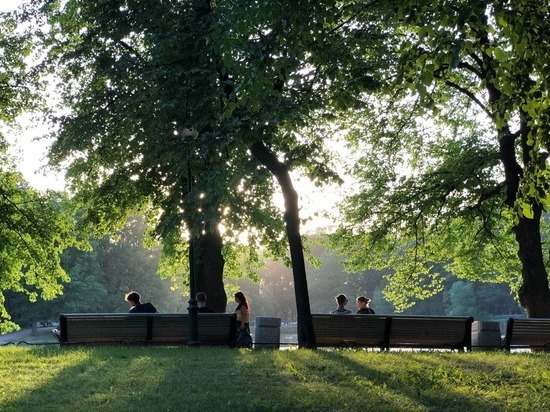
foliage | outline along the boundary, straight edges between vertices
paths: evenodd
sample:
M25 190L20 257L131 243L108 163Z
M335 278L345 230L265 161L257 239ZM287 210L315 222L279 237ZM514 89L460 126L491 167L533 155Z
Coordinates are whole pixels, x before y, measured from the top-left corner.
M228 273L235 273L242 267L237 260L241 256L230 249L243 242L242 232L249 232L245 265L254 265L254 249L264 242L273 254L281 256L286 252L281 214L270 201L275 186L270 174L259 167L248 151L250 142L238 134L229 133L242 121L238 116L226 118L224 67L213 48L209 37L218 15L207 3L197 1L85 3L76 0L60 4L45 2L42 10L48 17L50 27L45 43L50 51L46 66L60 78L58 90L69 113L57 118L60 129L52 149L52 164L68 161L67 177L77 198L86 209L83 221L102 234L122 224L131 213L148 212L152 236L163 241L162 273L168 274L187 269L187 232L198 235L220 224L224 229L225 246L224 250ZM185 128L194 128L198 133L197 139L183 138Z
M60 255L66 247L76 243L74 228L75 224L66 200L53 193L41 194L26 185L20 174L9 170L0 169L0 274L0 290L26 293L32 302L40 295L43 299L49 300L62 293L62 283L70 279L60 265ZM5 308L4 294L0 293L0 326L3 332L14 327Z
M307 266L309 293L312 313L327 313L336 307L335 295L343 292L349 298L348 309L355 310L355 298L362 295L372 299L372 306L378 314L396 314L396 307L385 298L382 292L388 282L385 278L386 272L382 271L366 270L347 274L342 265L343 257L322 246L314 246L310 252L320 260L319 266ZM460 280L442 268L443 265L437 265L435 269L443 275L443 290L437 294L418 302L412 307L405 309L403 313L409 315L450 315L473 316L479 320L489 320L498 315L523 313L507 284L498 284ZM280 317L284 322L297 320L295 308L293 281L291 271L278 261L267 260L264 268L258 271L260 282L254 283L246 279L238 279L233 291L242 290L252 304L252 316ZM227 283L231 284L232 279L228 279Z
M95 302L96 311L111 311L116 312L128 310L128 304L124 300L124 294L132 289L141 293L143 302L152 302L160 312L183 312L186 308L181 280L177 278L169 279L161 279L156 274L160 256L160 247L150 248L145 248L143 242L145 227L144 218L133 216L123 230L117 232L115 237L106 236L94 243L94 259L99 269L97 281L106 289L106 295L103 301Z
M389 40L382 58L388 61L383 88L377 95L363 98L368 108L355 114L347 124L348 137L358 153L352 170L362 184L344 205L348 223L333 238L339 249L350 253L350 269L369 267L390 267L395 270L385 293L401 310L442 289L442 276L433 270L434 263L445 262L448 270L463 278L509 283L534 315L547 313L547 273L542 265L540 243L533 239L540 235L537 228L541 207L546 209L548 134L548 65L542 56L548 56L548 4L544 2L466 1L451 5L441 2L382 2L373 11L384 25Z
M158 410L225 410L238 404L241 411L324 411L345 410L408 411L444 410L451 412L469 410L544 410L548 399L550 357L546 354L515 354L478 352L472 353L415 353L407 352L375 353L364 351L256 351L213 348L84 348L7 347L2 349L0 360L0 380L3 386L0 401L7 411L24 410L43 411L55 409L70 411L92 410L117 411L128 409ZM225 383L220 386L212 386L212 376L217 376ZM246 388L244 401L242 388Z
M75 243L74 225L70 205L63 196L53 193L40 193L29 186L20 173L16 172L12 161L7 155L7 144L0 133L0 332L4 333L17 327L10 319L10 315L6 309L5 292L12 291L25 293L32 302L39 298L50 300L61 293L61 283L69 279L60 266L60 253L68 246ZM14 124L17 116L24 111L39 107L41 102L38 98L38 91L41 86L36 71L29 68L26 61L34 50L30 39L22 26L18 26L15 14L0 13L0 120L3 131L7 130L4 126Z
M442 290L442 271L433 269L436 262L447 262L446 268L457 276L473 280L508 282L517 292L519 266L512 233L505 223L502 197L483 198L500 187L497 155L486 142L478 138L473 124L457 124L451 137L445 129L434 126L419 134L413 129L409 135L400 127L400 144L408 147L409 153L395 151L396 145L386 144L388 130L394 130L394 125L382 130L377 125L379 111L364 117L365 124L358 122L350 135L358 138L364 127L375 128L369 136L370 142L379 150L363 152L353 171L362 183L357 189L357 194L349 197L345 204L349 228L338 231L333 235L348 258L346 264L347 270L358 271L365 267L381 269L390 267L396 271L388 276L390 283L385 295L401 309L409 307L415 299L422 299ZM397 127L404 119L394 119ZM446 124L460 121L451 118Z
M68 111L55 119L60 127L52 153L53 164L69 163L68 176L78 201L86 208L82 223L101 234L121 226L132 213L147 211L153 240L163 240L162 272L169 275L186 268L188 233L197 236L223 225L228 268L235 273L241 268L238 251L242 232L249 231L245 268L251 270L258 261L257 248L266 243L274 256L286 254L282 215L270 202L275 186L271 175L249 152L259 142L281 159L280 164L289 170L299 169L318 183L338 179L325 144L338 119L351 145L361 151L352 169L364 184L346 203L349 224L333 237L341 252L349 253L352 272L370 266L393 269L385 292L401 310L443 289L444 278L435 266L442 261L458 276L509 283L521 292L520 268L529 280L528 252L516 259L514 242L520 243L520 252L528 249L520 229L539 218L546 199L547 79L546 7L541 1L513 3L464 0L452 5L422 1L356 3L331 1L291 3L255 2L144 1L88 2L38 2L50 25L43 34L49 54L44 66L61 78L57 88ZM199 133L195 139L184 138L191 127ZM479 118L481 112L491 124L487 128Z
M62 295L50 301L39 299L35 302L30 302L26 296L14 293L9 294L7 306L14 322L25 328L34 322L57 321L61 313L126 312L129 304L124 301L124 294L131 290L137 290L142 296L143 301L152 302L160 312L183 312L187 306L183 298L181 285L174 284L172 279L161 279L156 273L160 255L160 248L148 249L143 247L143 239L145 227L143 218L133 217L124 229L118 232L116 238L108 236L90 242L93 250L84 251L73 248L66 249L61 256L61 264L71 281L64 285Z
M38 83L37 73L29 68L25 61L31 54L33 50L31 40L18 24L16 17L11 13L0 13L0 109L0 122L12 124L18 115L24 111L37 106L39 102L37 92ZM0 147L4 146L4 141L0 138Z
M521 312L518 303L514 302L507 289L507 285L499 284L493 284L474 282L457 281L453 283L448 292L449 298L449 303L445 314L451 316L472 316L478 320L490 320L492 316L500 314L520 314Z
M75 0L57 4L43 3L50 25L45 44L49 49L47 67L63 79L58 88L70 114L58 119L59 127L52 153L53 163L68 161L68 176L86 212L83 222L108 231L131 213L147 211L154 226L154 235L164 243L162 271L167 273L185 265L185 240L190 237L204 242L222 226L230 240L224 244L225 259L235 256L227 251L242 232L249 231L247 269L254 266L257 256L253 249L264 245L273 256L285 257L289 245L292 259L299 314L309 314L297 202L288 172L299 167L319 182L336 178L328 163L330 157L323 147L324 136L306 139L297 133L303 118L324 104L323 93L310 93L325 81L316 76L298 82L303 67L299 59L305 56L301 36L309 37L299 24L307 9L298 11L299 18L289 24L297 30L298 40L286 43L278 15L286 10L277 7L273 16L255 13L242 3L190 1L152 3L143 1L90 4ZM275 186L274 175L285 194L285 215L278 211L271 201ZM215 280L221 280L223 265L219 256L202 257L202 268L217 257ZM239 22L252 18L250 37ZM253 77L244 67L250 67L259 74ZM203 269L199 281L211 274ZM229 262L228 269L237 267L236 262Z

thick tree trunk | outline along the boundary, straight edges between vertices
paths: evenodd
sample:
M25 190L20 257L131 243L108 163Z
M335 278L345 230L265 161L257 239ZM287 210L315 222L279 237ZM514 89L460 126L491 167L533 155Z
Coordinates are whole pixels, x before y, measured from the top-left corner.
M526 310L528 317L550 317L550 292L547 273L544 264L542 249L542 243L540 231L541 208L535 199L532 203L534 215L532 219L521 216L518 223L514 228L515 237L518 244L518 255L522 265L522 285L519 291L519 299L521 304ZM515 204L523 171L516 159L516 136L510 133L507 127L500 131L500 153L505 173L507 193L505 203L512 209ZM521 138L523 151L523 160L526 165L531 161L529 154L530 149L525 143L529 131L525 123L521 124L520 133L516 134Z
M522 278L523 282L519 292L520 303L526 310L528 317L550 317L550 291L542 251L542 244L540 230L541 208L536 199L531 199L534 215L533 219L520 217L519 222L514 228L515 237L518 244L518 255L522 265ZM517 197L520 191L520 185L524 172L532 161L531 153L532 147L528 144L530 129L526 114L519 107L520 117L520 129L515 133L511 133L508 125L497 127L499 142L500 155L504 170L506 186L506 196L505 203L510 209L514 208ZM484 63L483 68L489 99L494 118L498 120L501 109L498 104L502 95L493 82L495 75L493 68L495 62L491 56L485 53L483 59ZM482 44L487 45L491 44L486 32L480 39ZM520 158L524 167L518 163L517 147L521 148Z
M312 322L303 250L300 232L300 224L298 202L298 197L296 192L293 187L291 179L287 167L277 159L275 155L262 143L258 142L251 147L251 152L277 179L281 187L285 201L285 210L284 217L286 226L286 230L289 243L295 289L295 296L297 308L298 324L298 344L300 348L316 348L316 342Z
M223 280L223 272L225 262L222 253L223 240L217 227L205 233L202 237L201 235L198 254L196 288L197 292L204 292L207 297L207 304L217 312L225 313L227 301Z
M515 234L519 247L518 255L522 264L522 275L523 283L519 291L519 297L521 305L525 307L528 318L550 318L550 292L547 273L545 268L541 245L540 224L540 218L541 214L540 207L535 208L535 215L533 219L521 218L518 224L514 229Z

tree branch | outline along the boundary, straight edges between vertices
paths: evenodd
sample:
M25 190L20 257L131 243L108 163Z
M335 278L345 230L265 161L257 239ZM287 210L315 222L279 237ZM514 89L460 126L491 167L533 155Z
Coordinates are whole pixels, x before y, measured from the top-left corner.
M135 55L137 57L142 60L142 57L140 53L134 48L122 40L119 40L118 43L119 44L125 49L129 51Z
M490 119L494 120L494 116L493 114L472 92L465 88L449 80L445 80L445 84L464 94L473 101L488 115Z
M466 62L460 62L458 65L459 68L463 68L475 74L478 78L482 79L486 78L485 77L484 73L479 70L472 65Z

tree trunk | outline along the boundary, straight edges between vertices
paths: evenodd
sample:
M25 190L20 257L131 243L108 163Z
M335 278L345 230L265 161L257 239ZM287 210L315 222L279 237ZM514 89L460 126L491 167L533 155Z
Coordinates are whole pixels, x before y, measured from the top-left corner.
M530 219L522 216L513 228L518 246L518 256L522 265L522 283L518 295L521 304L526 310L528 317L550 317L550 292L547 273L544 264L542 249L542 243L540 231L541 207L534 199L532 205L534 216ZM516 160L516 138L506 127L500 132L500 153L505 173L507 193L505 203L513 210L518 192L523 171ZM529 130L523 121L518 135L521 139L524 163L528 164L531 160L529 156L529 147L525 144Z
M272 152L261 142L257 142L251 148L252 153L277 179L281 187L285 201L285 211L284 216L287 235L289 243L295 289L295 296L297 309L298 325L298 344L300 348L316 348L316 342L312 322L303 250L300 232L300 224L298 202L298 197L296 192L293 187L288 168L276 158Z
M197 292L204 292L207 297L207 304L217 312L224 313L226 309L227 301L223 280L223 272L225 262L222 253L222 249L223 243L222 238L217 227L215 227L201 236L198 254L196 287Z
M550 318L550 292L547 273L545 268L541 245L540 224L541 211L539 205L533 207L535 214L534 219L521 218L518 224L514 228L515 236L519 246L519 250L518 254L522 265L522 275L523 283L519 291L519 297L521 305L525 307L528 318Z
M541 208L536 199L530 199L534 214L533 220L521 216L518 223L513 228L518 246L518 255L522 265L522 282L518 295L521 304L526 310L528 317L550 317L550 291L542 251L542 244L540 230ZM509 126L499 126L495 124L498 134L501 161L504 168L506 187L506 205L513 210L517 197L520 192L520 183L524 173L524 169L528 169L529 165L533 161L531 157L532 147L527 143L531 132L527 116L520 107L520 129L515 133L511 133ZM489 99L494 119L502 118L502 108L499 104L502 94L493 81L496 76L493 68L495 64L494 58L485 53L483 59L484 63L483 70ZM483 45L490 45L488 33L484 32L480 40ZM518 158L517 147L522 149ZM523 167L517 162L521 159ZM528 78L528 74L524 74L524 78Z

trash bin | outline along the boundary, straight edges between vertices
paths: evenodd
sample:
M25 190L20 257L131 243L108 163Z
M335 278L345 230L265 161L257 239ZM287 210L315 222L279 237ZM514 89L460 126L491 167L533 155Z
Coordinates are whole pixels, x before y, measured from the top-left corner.
M255 317L255 349L279 349L280 345L280 335L281 319L272 317Z
M503 348L503 344L500 331L500 326L499 322L479 321L474 321L472 325L472 350L495 350Z

